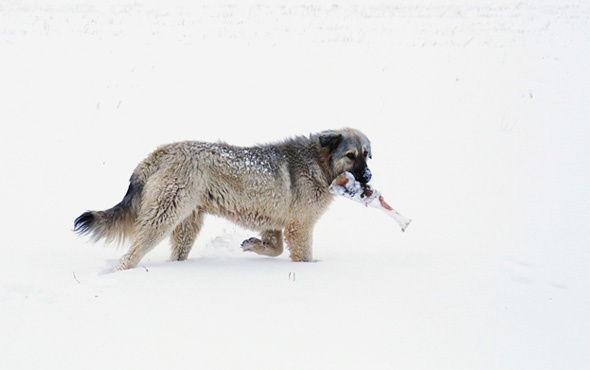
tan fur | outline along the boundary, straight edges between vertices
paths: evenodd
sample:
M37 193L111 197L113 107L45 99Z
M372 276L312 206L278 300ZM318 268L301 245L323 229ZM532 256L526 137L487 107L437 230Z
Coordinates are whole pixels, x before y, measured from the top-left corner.
M283 250L283 235L293 261L312 261L312 233L315 223L325 211L333 198L327 189L332 180L345 171L355 171L360 174L367 172L366 160L370 153L370 143L362 133L353 129L342 129L286 140L280 143L246 148L237 147L222 143L182 142L162 146L140 163L131 177L129 191L121 203L109 210L85 213L76 220L76 230L82 233L90 232L95 240L102 238L109 240L133 236L133 241L129 250L121 259L115 269L120 270L136 267L142 257L167 236L171 236L171 260L185 260L202 226L204 214L212 214L224 217L243 227L261 232L261 238L250 238L242 244L243 250L269 256L279 256ZM347 153L355 153L355 160L346 157Z

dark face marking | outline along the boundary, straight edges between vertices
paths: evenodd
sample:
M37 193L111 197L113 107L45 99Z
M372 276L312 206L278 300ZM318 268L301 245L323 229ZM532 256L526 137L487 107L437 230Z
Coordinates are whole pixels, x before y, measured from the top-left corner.
M351 172L357 181L361 183L365 184L369 182L372 176L371 171L370 171L366 162L366 158L361 155L357 155L359 156L355 156L354 163ZM349 158L351 157L346 156Z

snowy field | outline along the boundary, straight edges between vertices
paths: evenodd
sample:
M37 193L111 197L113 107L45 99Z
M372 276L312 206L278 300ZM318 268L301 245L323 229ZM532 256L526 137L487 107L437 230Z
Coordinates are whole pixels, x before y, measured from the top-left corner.
M0 369L590 369L590 46L590 5L586 0L460 1L288 1L252 0L232 4L213 1L166 1L0 0L0 186L2 229L0 236ZM275 259L240 252L239 242L255 234L210 216L187 262L168 262L168 243L156 247L135 270L105 274L125 250L91 244L72 233L74 218L86 210L108 209L122 199L134 166L160 144L191 139L251 145L343 126L358 127L371 138L373 183L393 207L414 220L405 233L385 214L339 197L314 229L314 263L292 263L286 253Z

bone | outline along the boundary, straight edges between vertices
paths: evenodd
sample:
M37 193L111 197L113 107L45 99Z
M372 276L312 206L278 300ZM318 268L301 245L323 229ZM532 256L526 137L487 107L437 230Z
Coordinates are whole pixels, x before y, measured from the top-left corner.
M362 184L354 179L354 176L348 172L344 172L333 181L329 188L330 192L347 198L368 206L379 209L394 219L398 223L403 233L412 221L412 220L402 215L390 206L384 199L380 192L367 184Z

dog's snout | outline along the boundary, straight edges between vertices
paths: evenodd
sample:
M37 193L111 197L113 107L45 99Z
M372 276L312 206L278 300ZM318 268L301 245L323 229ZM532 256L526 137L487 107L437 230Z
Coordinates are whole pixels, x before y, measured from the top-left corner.
M356 180L362 183L367 183L371 180L372 176L372 174L368 167L364 167L366 168L354 172L354 176Z
M367 166L363 174L363 178L366 183L367 183L371 180L372 176L372 174L369 168Z

